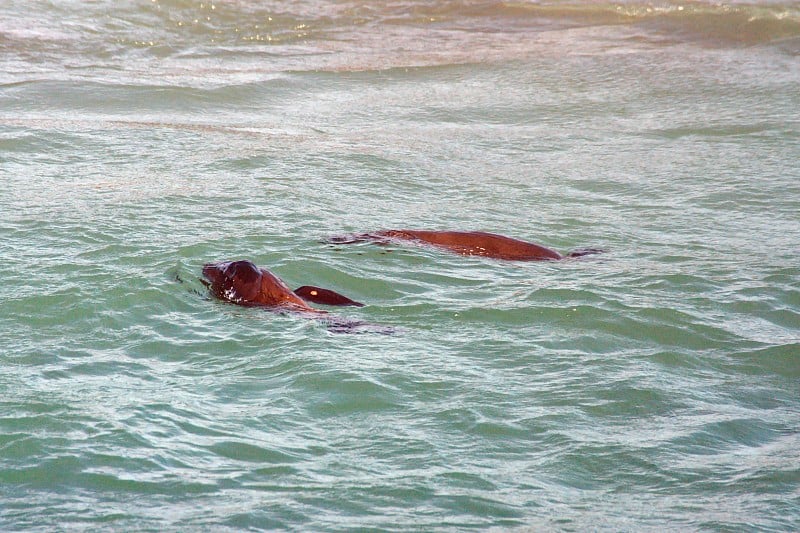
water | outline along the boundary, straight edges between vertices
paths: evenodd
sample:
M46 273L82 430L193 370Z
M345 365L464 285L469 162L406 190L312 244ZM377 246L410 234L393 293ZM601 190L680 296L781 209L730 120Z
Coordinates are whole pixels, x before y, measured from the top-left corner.
M798 530L800 523L800 10L796 3L394 2L94 2L9 1L0 8L0 530L470 530ZM369 304L332 313L398 329L394 335L333 333L316 321L212 301L197 277L203 262L249 258L295 286L315 283ZM465 258L419 247L322 244L328 235L385 228L480 229L528 239L562 251L585 246L605 248L606 254L557 263L512 263Z

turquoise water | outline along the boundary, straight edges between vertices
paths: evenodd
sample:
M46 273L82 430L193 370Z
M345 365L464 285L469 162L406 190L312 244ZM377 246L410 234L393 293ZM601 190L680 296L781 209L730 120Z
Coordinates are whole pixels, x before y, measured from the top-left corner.
M796 3L511 3L197 2L7 2L0 6L0 499L0 530L190 530L637 531L649 530L790 531L800 529L800 9ZM294 286L326 286L369 305L330 312L397 329L393 335L334 333L315 320L213 301L198 279L203 262L249 258ZM570 262L516 263L462 257L423 247L323 244L330 234L398 228L479 229L531 240L563 252L580 247L602 247L607 253Z

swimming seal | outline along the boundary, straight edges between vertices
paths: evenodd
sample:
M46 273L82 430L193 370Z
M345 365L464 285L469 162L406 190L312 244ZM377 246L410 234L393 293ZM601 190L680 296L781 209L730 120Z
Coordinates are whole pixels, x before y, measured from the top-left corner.
M570 257L576 257L603 252L598 249L581 249L563 255L553 250L537 244L497 234L479 231L442 231L420 230L382 230L374 232L331 237L328 242L338 244L346 244L367 241L372 241L383 244L399 241L415 242L435 246L464 256L478 256L496 259L520 261L535 261L558 260Z
M339 317L332 317L326 311L313 308L300 296L289 288L287 284L268 270L257 266L249 260L208 263L202 267L203 282L214 296L222 300L244 306L257 306L278 310L289 311L324 320L329 330L337 332L352 331L372 331L382 333L392 333L393 329ZM300 288L302 294L307 293L311 301L332 305L363 305L331 290L305 286Z

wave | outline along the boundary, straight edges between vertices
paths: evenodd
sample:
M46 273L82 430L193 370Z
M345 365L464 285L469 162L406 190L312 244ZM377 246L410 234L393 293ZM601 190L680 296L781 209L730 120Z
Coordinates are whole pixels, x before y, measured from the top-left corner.
M617 25L631 25L680 37L728 43L759 44L800 37L800 7L795 3L773 2L740 2L670 1L660 2L622 1L612 2L538 1L454 0L443 2L430 2L401 0L377 3L316 1L299 3L284 1L267 4L253 1L200 5L179 0L157 0L152 8L164 26L179 31L183 28L196 34L211 33L222 41L260 41L272 43L325 39L339 33L358 29L364 33L387 26L425 27L436 30L456 30L500 33L578 27Z
M800 8L797 4L779 3L655 2L468 2L458 0L424 8L408 2L397 3L383 15L383 22L408 22L413 19L427 23L448 22L468 28L491 30L534 28L549 30L556 28L629 25L679 38L724 43L737 43L749 45L793 39L800 36ZM401 12L416 14L413 18Z
M317 1L296 3L285 0L267 3L250 0L199 3L180 0L91 4L77 11L42 0L33 0L13 16L0 10L0 85L43 79L54 81L89 80L113 84L174 85L201 87L257 84L284 73L357 71L505 62L545 56L600 55L612 51L628 52L686 44L708 47L733 47L770 46L787 55L800 55L800 5L787 3L633 2L587 2L456 0L435 3L405 0L376 3Z
M537 33L562 29L605 26L632 27L645 35L678 40L699 40L710 43L752 45L800 39L800 7L796 2L622 1L615 2L456 0L441 2L406 0L376 3L319 1L303 2L280 1L267 3L250 0L199 3L182 0L154 0L150 2L89 5L78 11L53 5L42 0L27 3L24 12L12 15L0 13L0 51L33 53L46 48L48 54L58 53L52 44L67 45L103 58L113 57L122 49L146 50L157 56L203 55L197 46L212 46L216 54L224 52L246 53L249 46L258 45L261 53L305 55L341 50L367 52L375 46L396 48L398 38L407 45L420 36L418 31L432 32L440 39L451 39L456 34L478 34L489 41L507 34L528 37ZM429 45L430 41L423 39L421 45Z

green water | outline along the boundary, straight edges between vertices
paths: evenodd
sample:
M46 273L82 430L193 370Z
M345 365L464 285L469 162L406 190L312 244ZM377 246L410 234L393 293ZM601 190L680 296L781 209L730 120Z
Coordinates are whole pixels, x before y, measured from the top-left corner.
M800 300L800 24L796 4L493 4L464 2L387 4L230 2L210 4L176 1L143 3L15 2L0 7L0 447L0 530L230 530L610 530L794 531L800 528ZM393 335L332 333L319 321L214 301L198 279L203 262L248 258L295 286L310 284L332 288L368 306L329 310L336 315L394 328ZM607 253L573 261L526 263L467 258L419 246L332 245L321 242L330 235L387 228L481 229L530 240L561 251L598 246Z

